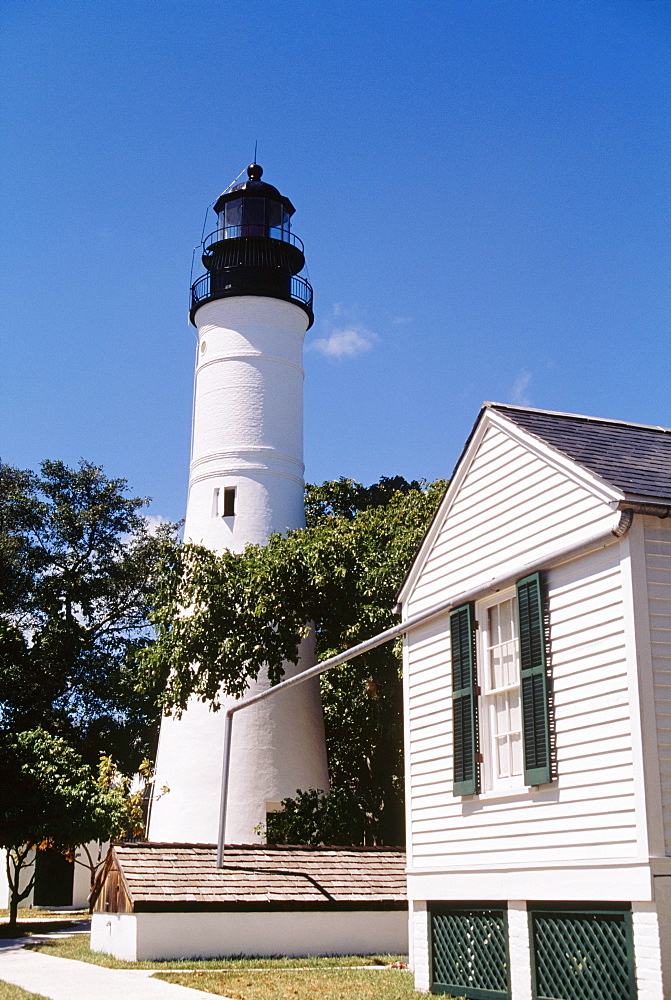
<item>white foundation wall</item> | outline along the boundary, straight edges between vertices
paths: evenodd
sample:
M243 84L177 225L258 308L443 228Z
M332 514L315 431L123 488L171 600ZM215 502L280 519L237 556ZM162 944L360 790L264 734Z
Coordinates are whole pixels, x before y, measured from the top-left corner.
M73 892L71 905L73 909L84 909L88 907L88 899L90 891L90 868L84 864L75 863L73 873ZM6 854L5 850L0 850L0 908L9 908L9 888L6 873ZM19 908L27 908L33 905L33 891L19 903ZM24 886L32 875L33 869L31 865L28 869L24 869L21 879L21 885ZM86 861L83 849L79 846L76 850L76 858ZM94 842L88 845L92 853L98 854L98 844ZM101 851L101 859L105 857L110 842L106 842Z
M6 852L4 849L0 849L0 909L6 909L9 905L9 889L6 872Z
M87 844L85 849L82 845L75 850L75 860L73 879L73 891L72 906L77 909L84 909L88 907L88 899L91 889L91 870L89 866L89 858L96 866L96 872L100 870L108 852L110 845L110 841L100 842L93 841Z
M88 868L76 863L74 869L72 906L77 909L85 909L88 905L88 897L91 890L90 881L90 872Z
M408 917L409 923L409 958L410 966L414 973L415 989L423 991L429 991L431 983L431 974L429 914L426 902L410 900Z
M6 910L9 906L9 886L7 883L7 852L4 850L0 850L0 910Z
M663 986L663 994L664 1000L671 1000L671 874L655 877L654 882L657 911L661 961L661 970Z
M10 893L7 875L7 869L6 865L7 857L7 853L5 849L0 849L0 908L9 908ZM19 881L20 890L23 890L32 876L34 869L34 852L30 851L29 862L22 870ZM30 908L33 904L33 890L22 900L18 904L18 909Z
M632 928L636 970L637 1000L666 1000L671 995L664 992L662 973L662 960L660 934L660 916L654 903L633 903L632 908Z
M237 955L256 956L308 956L348 954L408 954L408 921L407 910L381 911L297 911L201 913L92 914L91 948L127 961L191 958L211 958Z
M508 901L507 913L510 963L511 997L515 1000L532 1000L532 981L531 956L528 915L526 901Z
M90 940L90 949L95 952L99 952L112 955L120 960L131 962L138 961L137 936L137 919L134 914L106 913L93 913L92 918Z

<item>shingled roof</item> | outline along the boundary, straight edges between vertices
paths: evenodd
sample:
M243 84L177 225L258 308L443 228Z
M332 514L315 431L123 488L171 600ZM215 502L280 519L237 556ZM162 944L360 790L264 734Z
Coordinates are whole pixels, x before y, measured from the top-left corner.
M671 503L671 429L579 415L527 408L495 403L485 403L483 410L490 409L499 413L622 491L627 498L645 500L651 503Z
M118 912L210 910L327 909L373 910L406 908L405 852L401 849L387 848L288 847L264 845L231 846L226 849L223 869L216 866L216 848L212 846L145 843L130 843L112 847L92 894L96 912Z

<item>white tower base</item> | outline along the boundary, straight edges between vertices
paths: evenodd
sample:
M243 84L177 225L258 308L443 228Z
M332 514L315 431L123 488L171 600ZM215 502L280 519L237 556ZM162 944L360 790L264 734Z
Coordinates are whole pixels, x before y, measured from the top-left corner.
M246 844L265 841L266 813L277 811L283 798L294 796L297 790L315 787L328 792L328 777L318 679L314 679L234 715L226 829L226 843ZM221 778L222 774L224 712L235 700L225 699L222 710L214 714L203 702L193 701L181 720L164 718L161 729L156 785L158 797L164 777L171 791L153 801L150 825L150 840L212 844L218 841ZM285 677L307 668L313 660L309 655L313 643L305 640L299 665L285 664ZM202 751L203 742L211 749L195 772L192 759ZM268 680L250 685L249 694L268 687Z

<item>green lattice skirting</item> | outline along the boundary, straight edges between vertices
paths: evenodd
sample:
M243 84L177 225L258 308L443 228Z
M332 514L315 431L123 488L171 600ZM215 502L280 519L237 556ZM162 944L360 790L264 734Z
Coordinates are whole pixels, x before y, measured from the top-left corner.
M534 980L534 1000L635 1000L636 992L631 925L631 913L623 911L538 911L530 910Z
M432 986L433 992L445 992L475 1000L510 1000L508 941L506 911L502 908L477 907L471 908L450 908L434 905L431 909Z

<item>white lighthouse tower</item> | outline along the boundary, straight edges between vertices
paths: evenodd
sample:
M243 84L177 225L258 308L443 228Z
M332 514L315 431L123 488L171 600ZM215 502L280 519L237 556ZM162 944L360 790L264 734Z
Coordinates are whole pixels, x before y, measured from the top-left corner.
M247 168L248 180L223 193L214 205L218 226L203 242L202 259L207 272L192 285L191 320L198 329L191 462L184 539L216 550L242 551L247 544L265 542L270 534L304 526L302 341L313 320L311 285L299 274L305 263L302 242L290 231L294 205L274 187L261 180L262 168L254 163ZM328 775L318 681L299 685L238 714L233 735L226 838L229 843L248 843L262 840L267 813L276 811L282 799L310 787L328 790ZM224 711L211 712L206 704L193 700L181 719L163 718L159 742L155 787L170 789L152 803L149 832L150 840L208 844L217 841L223 745ZM313 664L312 643L304 642L299 665L285 664L286 677ZM268 685L265 678L250 687L250 693Z

